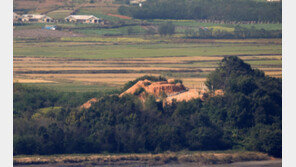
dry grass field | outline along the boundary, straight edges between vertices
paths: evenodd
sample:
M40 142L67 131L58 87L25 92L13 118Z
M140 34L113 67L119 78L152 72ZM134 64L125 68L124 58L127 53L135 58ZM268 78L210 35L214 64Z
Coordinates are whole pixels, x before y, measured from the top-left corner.
M90 165L94 166L97 165L117 166L122 165L128 165L139 164L139 166L161 165L165 164L178 163L185 163L189 162L194 163L197 165L212 164L226 164L234 162L248 161L255 160L269 160L272 158L263 153L251 152L166 152L168 153L150 154L120 154L106 155L102 154L84 155L62 155L40 156L28 156L24 157L22 156L18 156L14 157L14 165L43 165L41 164L54 165L52 164L58 165L69 164L85 166Z

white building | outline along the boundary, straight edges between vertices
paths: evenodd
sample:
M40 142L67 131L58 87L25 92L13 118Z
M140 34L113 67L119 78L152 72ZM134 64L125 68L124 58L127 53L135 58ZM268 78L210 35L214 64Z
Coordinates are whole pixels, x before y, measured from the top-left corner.
M49 22L53 22L53 19L52 18L45 15L35 14L25 14L21 16L20 20L23 22L39 22L44 23Z
M141 3L146 2L146 0L130 0L130 4L134 5L143 4Z
M98 18L92 15L71 15L65 18L66 23L67 22L82 23L100 23L101 20Z

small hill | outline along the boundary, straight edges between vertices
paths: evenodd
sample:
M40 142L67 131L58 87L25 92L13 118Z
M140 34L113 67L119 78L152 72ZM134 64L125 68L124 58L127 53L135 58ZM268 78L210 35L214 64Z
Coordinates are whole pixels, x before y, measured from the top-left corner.
M160 101L161 97L165 104L171 104L174 98L177 102L185 101L188 101L192 99L200 98L200 99L204 100L206 96L212 96L223 95L223 91L221 90L216 90L216 91L212 93L205 91L207 90L193 89L189 89L184 86L181 81L170 79L166 81L163 81L153 82L149 80L145 79L146 80L141 80L139 81L120 95L119 97L121 97L127 94L132 94L138 96L142 101L146 101L145 100L146 95L152 95L156 97Z
M159 97L163 96L165 94L166 96L169 95L184 91L186 90L185 86L181 83L174 83L175 80L153 82L149 80L145 79L146 80L141 80L137 82L134 86L131 87L120 95L120 97L126 94L131 94L138 95L146 93L153 95L158 98Z
M163 100L164 105L167 104L171 104L174 100L178 102L184 101L188 101L192 99L201 98L199 99L203 100L208 96L224 95L222 90L217 90L213 93L207 92L206 90L194 89L189 89L184 86L180 80L171 79L162 81L152 81L147 79L143 79L138 81L133 85L130 87L125 91L118 96L121 97L128 94L131 94L139 97L143 103L148 95L153 95L158 101ZM93 103L95 103L99 101L100 100L96 98L92 98L81 106L80 105L80 109L87 109L91 107Z

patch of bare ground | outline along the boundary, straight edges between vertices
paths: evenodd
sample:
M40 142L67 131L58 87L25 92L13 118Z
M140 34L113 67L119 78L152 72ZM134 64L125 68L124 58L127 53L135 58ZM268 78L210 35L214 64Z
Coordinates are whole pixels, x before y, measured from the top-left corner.
M107 15L117 17L122 19L126 19L131 20L132 18L127 16L115 14L108 13Z
M14 38L53 38L70 37L83 37L84 35L76 33L74 33L66 31L53 30L39 29L24 29L22 30L14 30L13 34Z
M196 165L209 164L226 164L236 162L248 161L269 160L272 158L267 155L262 153L254 152L248 152L226 153L221 153L199 152L185 152L187 153L179 152L165 152L167 153L151 154L134 154L112 155L103 155L99 154L87 155L62 155L40 156L26 156L14 157L13 160L14 165L22 165L45 164L62 164L60 163L69 164L81 164L85 163L95 165L111 165L113 166L137 163L137 164L150 165L161 165L175 163L187 163L185 162L195 163Z

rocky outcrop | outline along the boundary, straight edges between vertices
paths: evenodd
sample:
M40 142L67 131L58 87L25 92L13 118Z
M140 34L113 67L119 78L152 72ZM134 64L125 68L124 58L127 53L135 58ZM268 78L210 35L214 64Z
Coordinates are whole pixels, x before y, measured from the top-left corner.
M168 81L152 82L148 80L143 80L145 81L139 81L133 86L121 94L120 93L120 97L126 94L138 94L136 93L140 90L138 89L142 89L144 90L141 94L145 92L149 94L153 95L156 97L161 97L164 93L167 97L167 95L174 94L180 92L187 90L186 89L184 85L180 83L174 84L176 83L169 83Z
M170 79L167 81L152 82L152 81L145 79L147 80L143 80L139 81L131 87L124 92L119 95L119 97L121 97L127 94L130 94L138 96L141 101L143 102L147 96L148 95L154 95L158 101L163 100L164 105L169 104L171 104L174 100L178 102L184 101L188 101L192 99L195 99L200 98L200 99L205 101L206 97L211 97L219 95L223 95L225 93L221 90L217 90L213 92L208 92L204 90L192 89L188 89L181 83L176 83L175 79ZM80 109L88 109L95 103L99 101L100 100L96 98L92 98L85 103L81 106L80 105Z

